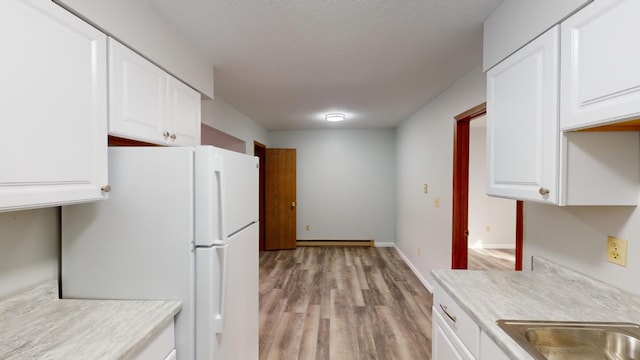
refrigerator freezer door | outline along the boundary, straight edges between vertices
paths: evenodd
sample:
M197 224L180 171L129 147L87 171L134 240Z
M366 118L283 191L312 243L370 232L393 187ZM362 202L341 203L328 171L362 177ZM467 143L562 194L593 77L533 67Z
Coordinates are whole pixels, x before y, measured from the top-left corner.
M252 223L258 221L258 179L259 173L257 157L217 148L210 146L196 147L195 185L196 189L196 246L209 246L215 244L224 244L228 236L238 231Z
M258 244L258 224L256 223L228 238L227 245L196 248L196 341L196 359L208 359L225 360L242 359L253 360L258 359Z

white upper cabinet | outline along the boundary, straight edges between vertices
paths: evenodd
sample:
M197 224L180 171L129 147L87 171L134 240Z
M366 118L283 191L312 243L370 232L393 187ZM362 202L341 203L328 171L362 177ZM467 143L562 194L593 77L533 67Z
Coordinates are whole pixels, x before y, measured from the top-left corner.
M0 4L0 42L2 46L2 65L0 69L0 117L3 124L0 136L0 211L52 206L103 199L107 196L101 189L107 182L107 36L49 0L2 0Z
M109 133L120 137L163 145L200 145L200 94L176 79L152 63L110 37L109 42L109 110Z
M484 22L483 41L483 71L488 70L538 36L593 0L508 0L502 2L489 16Z
M169 138L172 145L199 145L201 140L201 95L183 83L172 77L168 76L167 83L167 94L168 98L167 107L167 117L168 131L171 134Z
M561 132L559 128L559 90L562 86L559 81L559 31L557 25L487 72L487 195L561 205L636 205L638 200L638 185L640 170L640 138L637 132Z
M163 132L167 131L165 124L166 120L166 76L165 72L128 48L110 38L109 43L109 107L110 111L109 132L114 135L149 142L154 139L161 139Z
M559 199L558 186L559 133L558 106L558 27L556 26L487 72L487 194L518 199L526 199L557 204Z
M640 57L640 42L637 37L640 32L640 0L617 0L613 1L595 1L561 24L562 52L561 69L562 78L561 97L561 129L576 129L607 124L622 120L640 117L640 67L637 62Z

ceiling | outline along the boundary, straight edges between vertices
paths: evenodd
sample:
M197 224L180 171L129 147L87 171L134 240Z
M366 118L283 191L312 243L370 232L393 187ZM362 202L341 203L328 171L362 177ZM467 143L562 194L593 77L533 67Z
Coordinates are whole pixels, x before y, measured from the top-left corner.
M447 87L482 62L482 22L502 0L171 0L144 0L166 21L213 63L215 68L215 95L269 130L336 128L393 128L418 110ZM339 123L327 123L322 116L331 112L346 113L346 120Z

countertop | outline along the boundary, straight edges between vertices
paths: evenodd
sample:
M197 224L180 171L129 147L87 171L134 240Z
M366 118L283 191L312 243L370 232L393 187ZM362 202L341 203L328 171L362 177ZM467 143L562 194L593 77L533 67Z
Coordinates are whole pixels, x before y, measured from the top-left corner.
M495 323L497 319L522 320L626 322L640 323L640 297L544 259L534 257L532 272L456 270L433 270L432 275L436 281L460 306L499 347L512 359L522 360L534 359Z
M58 286L56 281L46 281L15 295L0 299L0 359L46 359L50 360L65 359L127 359L134 355L170 321L181 309L181 301L84 300L58 299Z

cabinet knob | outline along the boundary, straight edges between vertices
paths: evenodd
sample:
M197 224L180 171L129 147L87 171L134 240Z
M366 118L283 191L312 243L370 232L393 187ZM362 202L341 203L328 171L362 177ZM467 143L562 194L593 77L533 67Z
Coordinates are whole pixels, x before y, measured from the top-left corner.
M539 194L543 196L548 195L550 191L549 190L549 189L541 187L539 190Z
M105 185L101 187L101 191L107 193L111 191L111 186L109 185Z
M176 136L175 132L174 134L171 134L170 137L172 140L175 140L177 136Z
M163 137L168 138L170 135L171 134L167 131L163 132Z

